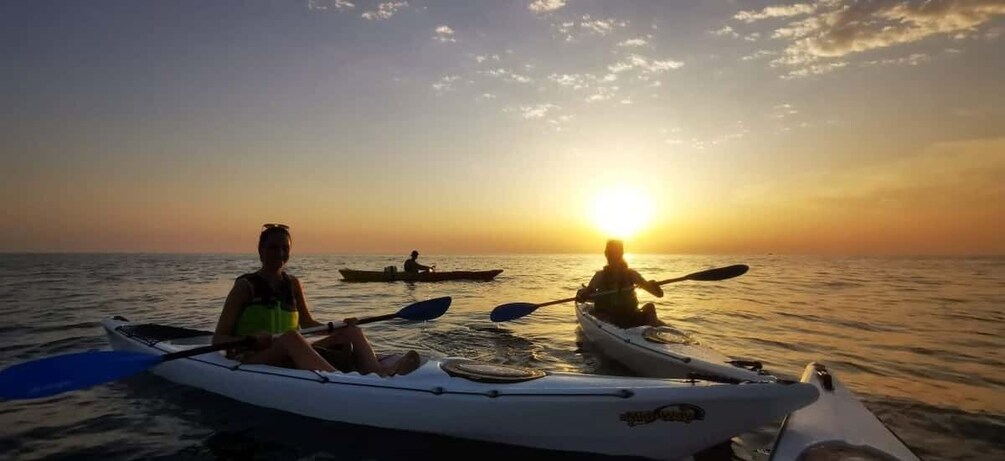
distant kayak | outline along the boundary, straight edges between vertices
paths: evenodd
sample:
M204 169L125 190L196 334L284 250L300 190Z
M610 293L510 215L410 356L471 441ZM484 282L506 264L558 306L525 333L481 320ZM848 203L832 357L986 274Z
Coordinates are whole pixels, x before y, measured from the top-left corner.
M690 378L738 381L775 381L775 377L762 370L760 362L733 359L692 339L686 335L670 327L641 326L627 329L602 321L592 315L593 302L576 303L577 320L585 336L600 353L619 362L641 376L665 378Z
M418 369L408 374L383 379L374 374L311 371L240 363L217 351L166 362L151 369L152 373L174 382L250 404L324 420L553 450L662 459L680 459L739 434L771 422L816 400L818 391L809 384L749 383L736 385L704 381L690 381L553 372L455 357L439 358L424 356ZM161 355L208 345L213 333L156 324L136 324L119 317L101 321L113 350Z
M394 271L368 271L348 269L340 269L339 271L346 282L389 282L398 281L421 282L431 282L459 280L489 281L502 272L502 269L479 271L454 271L432 272L413 273Z
M873 414L821 364L811 363L806 368L801 380L818 388L820 397L814 404L796 411L786 418L776 438L770 460L776 461L827 460L849 459L869 461L918 461L919 457Z

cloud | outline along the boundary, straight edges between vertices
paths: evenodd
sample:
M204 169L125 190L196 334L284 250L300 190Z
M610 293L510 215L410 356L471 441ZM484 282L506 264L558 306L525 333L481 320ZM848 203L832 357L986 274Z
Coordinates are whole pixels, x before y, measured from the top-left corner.
M833 62L818 64L813 64L793 70L784 75L780 78L787 79L801 78L815 75L820 75L831 72L835 69L841 68L846 66L849 64L844 61L839 61L837 62Z
M354 8L356 5L346 0L308 0L308 9L312 11L321 11L333 9L340 11Z
M438 93L443 93L454 89L453 83L460 79L460 77L455 75L449 75L445 76L440 80L436 82L431 85L434 90Z
M720 29L713 31L708 32L712 34L718 36L726 37L739 38L740 35L730 26L726 25Z
M862 64L871 66L880 65L906 65L915 66L921 63L929 61L931 59L928 55L921 53L914 53L906 57L896 58L890 58L879 60L866 61Z
M813 5L801 4L785 6L771 6L759 11L742 11L734 16L738 20L749 23L769 18L795 18L772 32L772 38L787 42L782 57L771 62L775 66L786 66L793 68L782 78L792 78L822 74L847 65L846 57L855 54L919 41L934 36L943 36L960 39L976 34L978 29L999 15L1005 14L1005 3L1001 0L943 0L939 1L903 0L823 0ZM904 61L892 60L909 65L921 62L908 56Z
M635 69L640 70L643 75L662 73L669 70L678 69L684 66L684 62L671 60L655 60L636 54L631 54L624 60L608 66L608 70L615 74Z
M620 42L617 46L624 47L640 47L645 46L649 43L645 39L639 38L634 38L636 39L631 39Z
M486 75L504 80L505 81L516 83L529 83L534 80L530 77L516 73L504 68L498 68L482 71L478 71L479 74Z
M445 25L441 25L436 28L434 32L435 32L433 39L444 43L449 42L456 42L456 39L454 37L454 31L450 27Z
M774 106L769 116L770 118L779 119L779 120L791 117L800 113L792 105L788 103L779 104Z
M746 61L755 60L768 57L768 56L772 56L777 54L777 52L768 50L759 50L750 55L744 56L740 59Z
M565 36L565 41L572 42L577 40L583 36L605 36L620 28L624 28L628 26L628 21L611 18L603 19L595 19L589 15L584 15L579 20L565 21L553 25L559 32Z
M566 2L565 0L535 0L528 5L529 10L535 13L544 13L557 10L565 6Z
M562 131L562 125L566 124L573 119L573 115L564 114L547 120L548 124L557 131Z
M371 10L363 12L361 15L364 19L373 20L382 20L387 19L394 15L399 10L409 5L406 1L394 1L388 2L380 3L375 11Z
M753 11L742 11L733 16L736 19L747 23L751 23L760 20L770 18L778 18L795 16L813 12L816 8L816 6L805 4L796 4L785 6L769 6L759 12Z
M596 82L596 77L591 74L552 74L548 76L549 80L554 82L563 87L569 87L578 90L587 88L590 86L590 82Z
M498 54L494 54L492 55L478 55L474 57L474 58L478 64L482 63L489 60L497 61L497 62L502 60Z
M525 119L539 119L543 118L551 111L560 109L560 106L548 103L546 104L541 104L525 106L520 106L519 111L521 116Z
M619 87L617 86L601 86L596 88L592 94L586 98L586 101L590 103L604 101L608 100L612 98L618 93Z

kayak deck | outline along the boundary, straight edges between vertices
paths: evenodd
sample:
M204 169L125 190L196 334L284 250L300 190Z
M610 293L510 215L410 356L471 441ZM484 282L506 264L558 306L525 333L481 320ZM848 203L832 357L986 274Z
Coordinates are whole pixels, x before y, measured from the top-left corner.
M238 363L217 352L163 362L150 372L172 381L253 405L319 419L373 427L404 430L552 450L677 460L774 420L815 400L818 392L810 385L765 383L727 384L697 380L674 380L528 370L523 367L493 364L459 357L438 358L424 355L419 369L405 375L385 378L372 374L312 371ZM212 339L208 332L174 330L157 327L129 328L133 325L121 318L101 322L114 349L159 355L199 347Z
M760 362L734 359L700 343L684 333L669 327L640 326L626 329L603 321L592 315L593 303L576 303L577 320L584 334L601 353L617 361L642 376L666 378L690 378L727 380L732 382L753 381L774 381L778 379L762 370Z
M916 461L920 459L905 443L862 404L859 399L834 377L823 364L811 363L805 368L801 381L816 386L820 392L820 397L815 403L794 412L785 419L776 437L770 461L796 461L806 459L858 459L868 461Z

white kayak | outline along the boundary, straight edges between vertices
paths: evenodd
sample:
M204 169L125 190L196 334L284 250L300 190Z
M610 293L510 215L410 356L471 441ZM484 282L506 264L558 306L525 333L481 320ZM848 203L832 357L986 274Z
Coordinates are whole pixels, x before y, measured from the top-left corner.
M738 381L773 381L777 379L763 371L760 362L733 359L697 342L669 327L659 327L643 326L625 329L598 319L591 314L593 302L576 302L577 320L586 338L604 355L624 365L640 376L668 378L691 378Z
M174 382L194 387L250 404L319 419L545 449L677 460L773 421L816 400L818 391L812 385L797 383L749 383L737 385L695 380L689 381L552 372L453 358L436 359L424 356L418 369L408 374L384 379L372 374L309 371L261 365L244 365L216 352L164 362L152 369L153 373ZM132 324L118 316L102 322L113 349L162 354L208 345L212 334L207 332L150 324Z
M818 388L821 397L813 404L796 411L786 418L775 440L770 461L825 460L902 461L920 460L901 440L874 415L822 365L811 362L806 368L801 380Z

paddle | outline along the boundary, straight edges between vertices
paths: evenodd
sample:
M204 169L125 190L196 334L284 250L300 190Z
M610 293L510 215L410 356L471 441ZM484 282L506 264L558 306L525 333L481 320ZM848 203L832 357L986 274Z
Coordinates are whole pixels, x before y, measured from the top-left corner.
M541 307L563 303L576 300L576 297L562 299L538 304L523 302L508 303L497 306L490 314L490 319L494 322L499 322L513 320L527 315ZM698 281L712 281L723 280L739 276L745 273L750 269L747 265L734 265L725 267L706 270L697 272L680 277L658 281L655 285L662 285L675 282L691 280ZM617 293L620 290L612 290L592 294L592 297Z
M0 372L0 398L7 400L40 398L120 379L139 373L162 363L169 361L227 349L247 348L256 344L253 337L161 355L127 351L92 351L66 354L29 361L10 366ZM357 325L398 318L409 320L432 320L444 314L452 301L450 297L441 297L414 303L401 309L395 313L358 319ZM344 322L334 322L301 330L305 334L331 330L345 326Z

